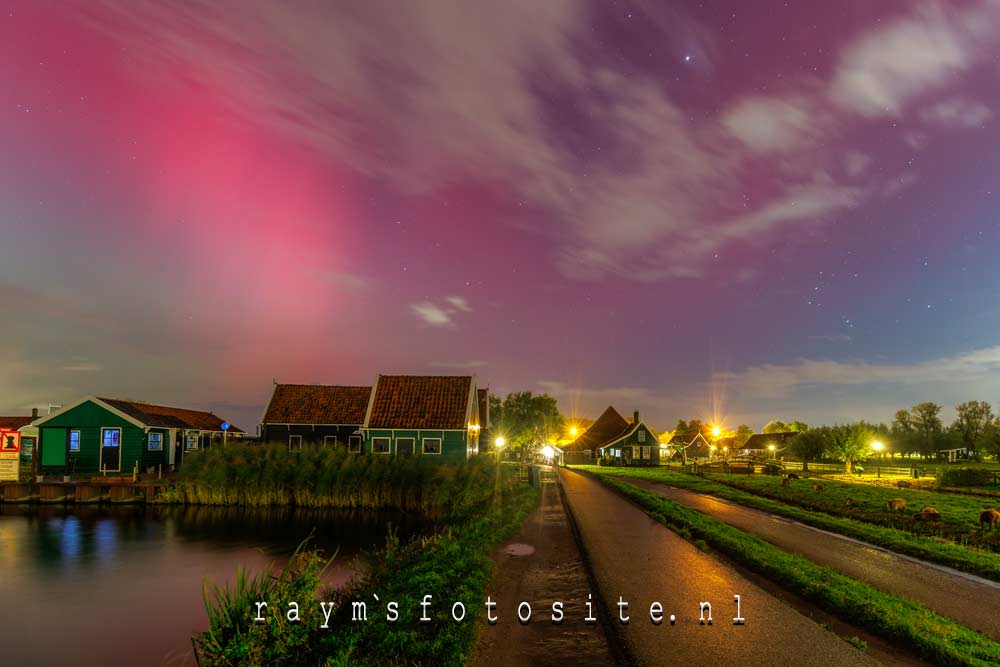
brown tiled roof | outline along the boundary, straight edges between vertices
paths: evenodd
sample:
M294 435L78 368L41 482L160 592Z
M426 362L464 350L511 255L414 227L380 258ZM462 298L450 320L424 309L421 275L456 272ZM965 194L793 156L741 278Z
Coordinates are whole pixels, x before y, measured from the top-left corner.
M399 376L379 375L374 391L371 410L366 426L370 428L449 429L466 429L473 378L469 376Z
M266 424L315 424L338 425L363 425L372 387L356 386L335 386L288 384L277 384L262 421Z
M116 399L104 398L99 398L97 399L111 406L150 427L192 429L210 431L221 431L221 424L225 421L213 413ZM237 433L243 433L242 429L231 424L228 432Z
M488 389L484 388L477 388L477 395L479 415L479 425L484 430L489 428L489 410Z
M616 439L633 427L610 405L595 422L579 437L573 442L568 444L564 449L568 451L578 451L598 448Z
M33 418L29 416L0 416L0 430L16 430L32 422Z

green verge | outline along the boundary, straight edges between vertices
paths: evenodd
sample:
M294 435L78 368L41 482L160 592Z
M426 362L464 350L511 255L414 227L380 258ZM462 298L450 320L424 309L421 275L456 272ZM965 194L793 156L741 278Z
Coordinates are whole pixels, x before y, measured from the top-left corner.
M602 476L600 480L638 504L653 518L682 535L690 535L692 540L701 540L719 552L850 622L884 638L910 646L922 657L941 665L985 667L1000 664L1000 644L974 631L937 614L914 602L883 593L867 585L794 554L787 553L758 538L630 484Z
M300 549L276 577L269 570L253 576L241 571L233 588L206 585L205 603L210 623L209 630L192 639L201 665L384 666L461 665L470 657L493 568L490 552L516 532L538 499L538 490L518 482L481 489L481 511L452 521L436 534L401 544L391 536L385 548L375 554L368 574L346 589L334 590L323 587L322 573L331 561L316 551ZM267 622L253 623L256 601L268 601ZM290 601L300 602L301 622L290 622L285 615ZM433 596L428 612L433 621L420 623L421 601L426 593ZM353 620L353 602L366 602L368 621ZM462 601L467 613L462 623L452 620L452 604ZM336 605L325 630L320 601ZM398 602L398 621L387 621L387 602Z
M802 523L857 539L895 551L996 581L1000 581L1000 555L960 545L953 542L849 518L834 516L825 512L806 509L716 481L682 473L653 468L605 468L594 466L573 466L599 476L630 477L669 485L711 495L749 507L793 519ZM812 488L808 482L802 481L801 486ZM831 483L823 482L829 490Z

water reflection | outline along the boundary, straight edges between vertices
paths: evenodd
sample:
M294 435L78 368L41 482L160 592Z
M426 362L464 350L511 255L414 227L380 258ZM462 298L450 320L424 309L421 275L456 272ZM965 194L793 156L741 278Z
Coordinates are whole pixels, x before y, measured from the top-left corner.
M203 579L231 584L239 564L258 571L273 561L280 563L312 532L315 544L330 554L340 549L330 573L331 583L341 585L364 566L358 555L382 545L390 524L404 540L428 527L415 517L397 513L337 511L298 511L288 508L245 509L217 507L0 506L0 599L16 601L0 624L0 646L4 646L2 664L159 664L168 654L189 665L191 635L207 626L201 598ZM117 628L113 642L103 641L109 628ZM60 641L52 643L50 629L59 628Z

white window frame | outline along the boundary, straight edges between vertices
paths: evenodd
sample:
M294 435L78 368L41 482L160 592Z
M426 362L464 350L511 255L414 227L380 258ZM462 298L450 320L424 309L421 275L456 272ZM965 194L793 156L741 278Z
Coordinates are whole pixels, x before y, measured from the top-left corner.
M71 429L69 432L68 451L72 453L73 452L80 452L82 445L82 432L78 429ZM77 435L76 448L73 448L73 436L74 432Z
M331 445L335 447L340 444L338 436L334 435L326 435L323 442L324 446L331 446Z
M200 432L186 432L184 438L184 451L199 451L201 443L200 442Z
M411 451L411 455L417 455L416 444L416 437L396 437L396 454L399 455L399 445L401 441L410 441L412 447Z
M106 447L105 442L105 433L118 432L118 441L116 445L111 445L114 446L121 447L122 429L119 427L101 427L101 446L102 448Z
M288 451L293 452L302 452L302 436L300 435L293 434L289 436ZM297 447L293 447L293 442L297 442Z
M158 432L151 432L147 434L147 451L158 451L162 452L163 448L164 438L162 433ZM160 446L154 448L152 445L154 435L157 440Z
M362 436L358 435L350 435L348 443L348 453L361 453L362 451L363 440Z
M644 429L640 429L638 433L638 442L641 443L645 443L646 441L646 433Z
M439 437L428 437L421 439L421 454L426 455L441 455L443 452L443 439ZM427 451L427 443L430 441L436 441L438 444L438 452L431 452Z
M372 437L372 454L389 455L392 453L392 438L385 436L378 437ZM376 442L379 441L383 441L383 440L387 442L387 446L386 451L382 452L376 450Z

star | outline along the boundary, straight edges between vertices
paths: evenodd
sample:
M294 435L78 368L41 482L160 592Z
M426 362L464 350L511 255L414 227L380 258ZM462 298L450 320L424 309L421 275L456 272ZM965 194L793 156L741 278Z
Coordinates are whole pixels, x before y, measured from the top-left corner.
M684 62L690 62L693 58L694 57L690 54L685 54L683 58Z

